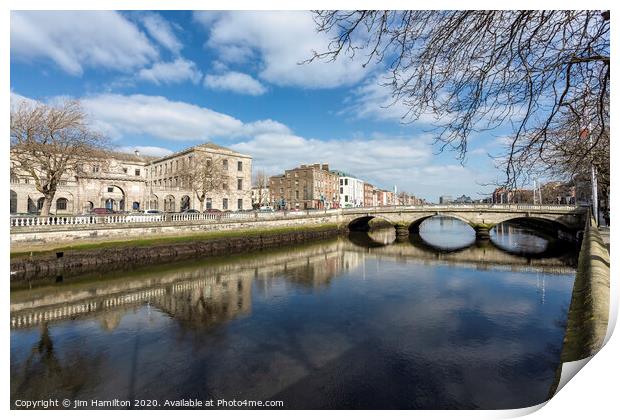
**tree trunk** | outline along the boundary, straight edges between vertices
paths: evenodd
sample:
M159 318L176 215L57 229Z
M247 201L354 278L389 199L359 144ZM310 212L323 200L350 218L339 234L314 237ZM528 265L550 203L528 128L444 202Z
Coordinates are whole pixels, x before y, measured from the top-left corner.
M204 210L204 197L201 199L199 196L198 199L200 203L200 211L203 212Z
M50 212L50 210L53 200L53 195L49 196L44 196L44 200L40 215L43 216L49 216Z

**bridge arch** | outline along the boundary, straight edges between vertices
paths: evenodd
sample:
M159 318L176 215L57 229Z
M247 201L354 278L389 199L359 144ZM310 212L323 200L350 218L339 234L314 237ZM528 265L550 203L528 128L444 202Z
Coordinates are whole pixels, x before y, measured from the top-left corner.
M353 231L357 231L366 232L370 230L370 226L369 222L375 218L383 221L388 223L393 226L396 224L393 221L382 215L366 215L354 218L348 222L348 226L349 230Z
M432 214L422 215L412 220L409 225L409 231L412 233L418 233L421 224L425 221L433 217L443 217L455 219L460 221L473 228L472 221L460 215L446 212L437 212Z
M544 214L528 215L510 214L496 219L495 225L510 221L529 220L535 222L541 222L558 229L562 229L566 231L573 231L574 221L564 215L548 215Z

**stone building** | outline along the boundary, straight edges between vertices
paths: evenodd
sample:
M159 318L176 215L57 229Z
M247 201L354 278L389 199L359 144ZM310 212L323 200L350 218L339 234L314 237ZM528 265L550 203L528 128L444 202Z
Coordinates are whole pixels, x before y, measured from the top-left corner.
M134 211L152 209L174 212L192 208L200 208L200 203L188 183L183 181L182 172L185 167L192 164L192 159L199 155L216 158L224 165L227 178L226 187L207 197L204 204L206 208L212 208L224 210L251 209L251 157L212 143L207 143L159 158L141 156L137 151L133 154L111 152L105 161L85 164L78 168L67 171L61 179L50 210L51 214L81 214L96 208L107 208L117 211ZM11 163L11 191L10 208L11 214L38 214L43 206L43 195L36 190L33 179L27 173L21 173Z
M270 177L269 182L269 188L272 204L275 208L282 209L325 209L338 207L338 175L329 171L329 167L327 163L319 164L312 164L302 165L294 169L286 170L284 174Z

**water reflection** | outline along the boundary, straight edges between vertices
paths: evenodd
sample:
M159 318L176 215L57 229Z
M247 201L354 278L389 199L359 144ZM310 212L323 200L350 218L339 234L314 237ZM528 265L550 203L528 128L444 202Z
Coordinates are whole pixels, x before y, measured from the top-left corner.
M438 216L434 216L421 223L419 230L420 236L428 243L437 248L448 250L459 249L467 247L471 245L475 242L475 231L467 224L460 220L450 217Z
M574 272L559 258L530 259L506 253L491 244L450 252L435 250L419 237L399 243L388 230L240 257L171 264L125 273L68 278L61 284L42 279L35 287L15 284L11 293L11 399L20 398L156 398L220 398L284 400L286 408L517 408L544 401L557 368Z

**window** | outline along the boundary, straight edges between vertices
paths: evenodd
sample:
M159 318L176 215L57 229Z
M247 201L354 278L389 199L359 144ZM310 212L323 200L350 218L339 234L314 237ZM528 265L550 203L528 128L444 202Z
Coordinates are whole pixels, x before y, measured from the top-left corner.
M343 185L343 179L340 179L340 185Z
M298 199L299 199L299 192L297 189L295 192L295 198Z
M109 186L108 188L107 186L107 192L114 192L114 188L113 186Z
M92 172L94 173L98 173L100 169L99 166L100 165L93 165L92 168Z
M348 196L349 195L345 195L345 200L343 201L348 202L349 201Z
M228 170L228 160L226 159L225 158L222 162L223 168L224 170Z
M59 210L67 210L67 206L68 200L65 198L59 198L56 203L56 209Z
M223 210L227 210L228 208L228 198L223 198L222 205Z
M243 178L242 180L241 178L237 180L237 188L238 190L242 190L243 188Z
M19 178L13 175L11 177L11 183L19 183Z
M237 202L237 208L238 210L242 210L243 208L243 199L238 199Z
M222 185L223 190L227 191L228 189L228 185L225 181Z
M140 169L135 169L135 176L140 176Z
M123 172L123 173L127 174L128 170L128 168L124 167L122 168Z
M67 184L67 180L60 180L58 183L59 186L66 186Z
M212 198L206 198L206 209L212 209Z
M243 163L242 161L238 161L237 168L238 171L242 171L243 169Z
M343 194L343 187L340 187L340 194Z
M345 179L344 181L344 185L348 185L348 179Z

